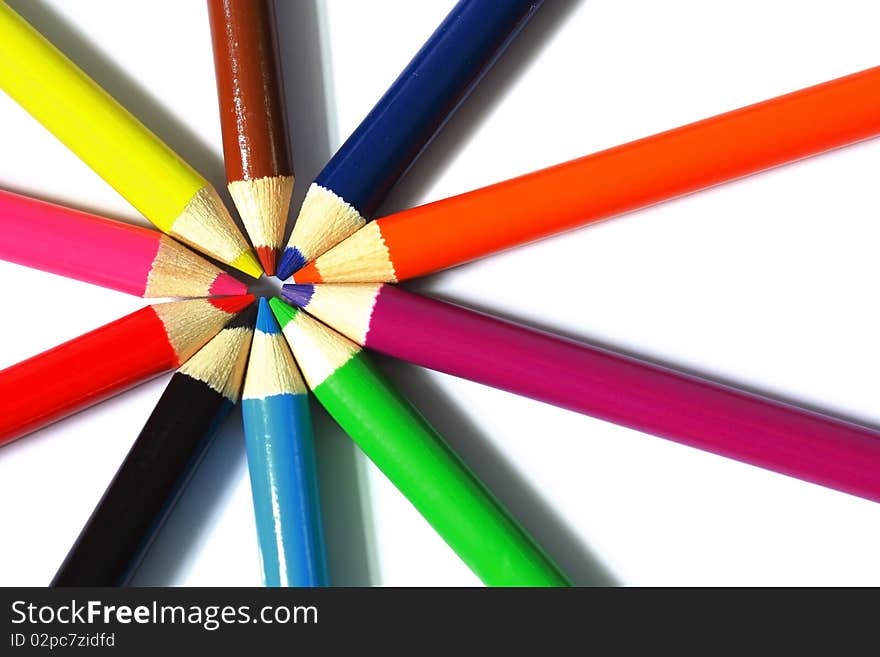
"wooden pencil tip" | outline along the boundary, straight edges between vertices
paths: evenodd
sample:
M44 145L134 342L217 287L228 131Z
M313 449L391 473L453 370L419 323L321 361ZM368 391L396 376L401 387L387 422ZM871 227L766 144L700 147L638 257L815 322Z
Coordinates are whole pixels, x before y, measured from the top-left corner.
M233 221L228 211L214 188L209 183L193 195L181 214L175 219L167 232L172 236L224 263L228 264L255 278L259 278L263 274L260 266L243 236Z
M275 271L275 258L274 251L281 247L288 215L294 180L293 176L267 176L228 182L228 188L254 247L267 274L273 275ZM267 254L265 258L261 252L265 247Z
M180 373L202 382L215 391L234 403L238 400L240 393L252 338L257 308L251 305L236 316L178 369Z
M163 324L172 347L180 364L185 362L228 323L234 315L253 303L254 297L250 295L207 299L196 299L154 304L151 307Z
M310 388L314 389L335 373L339 368L360 352L361 348L349 339L304 313L293 309L293 318L283 319L278 314L289 312L280 306L287 306L283 302L273 303L274 299L270 303L274 311L302 373Z
M287 246L297 250L305 262L313 260L355 232L367 222L355 208L331 190L327 189L316 183L311 183L298 215ZM286 271L282 266L282 274L289 276L293 271Z
M247 294L247 286L223 271L184 245L166 235L160 235L159 240L159 248L148 276L144 296L156 298L174 297L183 298L193 298L211 296Z

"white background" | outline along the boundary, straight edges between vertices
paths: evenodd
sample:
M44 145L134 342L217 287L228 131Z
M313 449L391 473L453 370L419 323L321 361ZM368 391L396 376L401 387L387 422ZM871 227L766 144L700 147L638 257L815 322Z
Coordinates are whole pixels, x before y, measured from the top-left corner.
M483 260L415 283L411 287L570 335L603 343L875 426L880 425L878 274L880 143L867 142ZM381 365L580 585L880 584L880 506L872 503L463 381L383 359ZM437 199L878 64L880 5L876 0L581 0L550 0L389 199L386 212ZM148 2L12 0L11 4L217 185L223 187L219 123L205 2L170 0ZM297 173L296 209L307 185L452 6L451 0L287 0L279 3L279 27ZM47 584L161 394L167 375L0 449L0 585ZM479 582L322 412L315 419L332 578L339 585L471 585ZM136 578L139 584L256 585L260 580L239 413L235 413ZM3 299L0 367L7 366L143 306L139 299L0 262ZM125 201L4 95L0 99L0 186L130 221L143 221Z

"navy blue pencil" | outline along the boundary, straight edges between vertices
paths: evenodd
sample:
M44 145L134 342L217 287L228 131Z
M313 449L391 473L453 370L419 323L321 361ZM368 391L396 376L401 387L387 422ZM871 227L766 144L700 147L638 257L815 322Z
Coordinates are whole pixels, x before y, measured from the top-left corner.
M279 326L265 299L261 297L242 399L246 447L264 585L269 586L288 586L303 587L330 586L320 509L308 391Z
M359 229L369 220L391 188L407 170L539 7L544 0L460 0L376 105L326 165L309 188L278 270L278 274L283 280Z

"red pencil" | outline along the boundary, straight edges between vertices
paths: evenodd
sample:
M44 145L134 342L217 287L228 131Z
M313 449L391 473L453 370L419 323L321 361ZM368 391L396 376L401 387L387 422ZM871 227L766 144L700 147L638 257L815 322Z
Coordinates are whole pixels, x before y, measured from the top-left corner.
M0 399L4 405L0 416L0 446L143 382L161 373L178 367L214 336L237 313L255 300L250 294L216 299L198 299L158 304L146 307L47 351L0 371Z
M576 342L441 301L414 294L388 284L285 285L282 295L361 345L419 365L458 376L801 479L880 502L880 432L585 343Z

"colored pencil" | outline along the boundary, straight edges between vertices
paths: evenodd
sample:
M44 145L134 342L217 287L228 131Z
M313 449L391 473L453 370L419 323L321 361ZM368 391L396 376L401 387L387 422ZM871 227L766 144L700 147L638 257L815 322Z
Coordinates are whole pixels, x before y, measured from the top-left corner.
M311 418L307 389L279 327L265 299L260 298L256 327L242 398L245 439L264 585L305 587L328 586L329 582L320 507Z
M691 124L520 177L384 217L368 225L296 275L296 282L395 282L424 275L530 241L650 205L880 134L880 66Z
M0 259L143 297L197 297L247 294L247 286L179 243L159 232L31 198L0 190Z
M858 496L880 502L880 432L700 378L605 349L573 341L405 291L388 284L286 286L284 296L364 346L426 367L478 382Z
M359 346L274 297L270 304L308 384L322 405L376 465L409 500L447 543L484 583L490 586L566 586L567 579L537 545L475 476L458 458L429 424L390 384L372 365Z
M272 276L275 272L277 253L282 246L294 179L289 143L282 76L280 69L274 6L270 0L209 0L208 5L218 91L227 185L265 272Z
M279 267L279 276L284 280L304 265L353 233L368 221L396 182L414 162L538 8L543 0L460 0L376 105L322 170L309 188Z
M0 1L0 87L96 172L162 231L257 279L262 273L258 263L211 184L191 167L4 2Z
M251 306L236 317L174 374L142 430L55 576L51 586L122 586L128 583L210 445L213 437L237 401L253 332L255 309Z
M0 446L126 390L157 375L180 366L222 328L234 314L253 301L253 296L244 296L178 301L148 306L40 354L0 371L0 398L5 406L0 416Z

